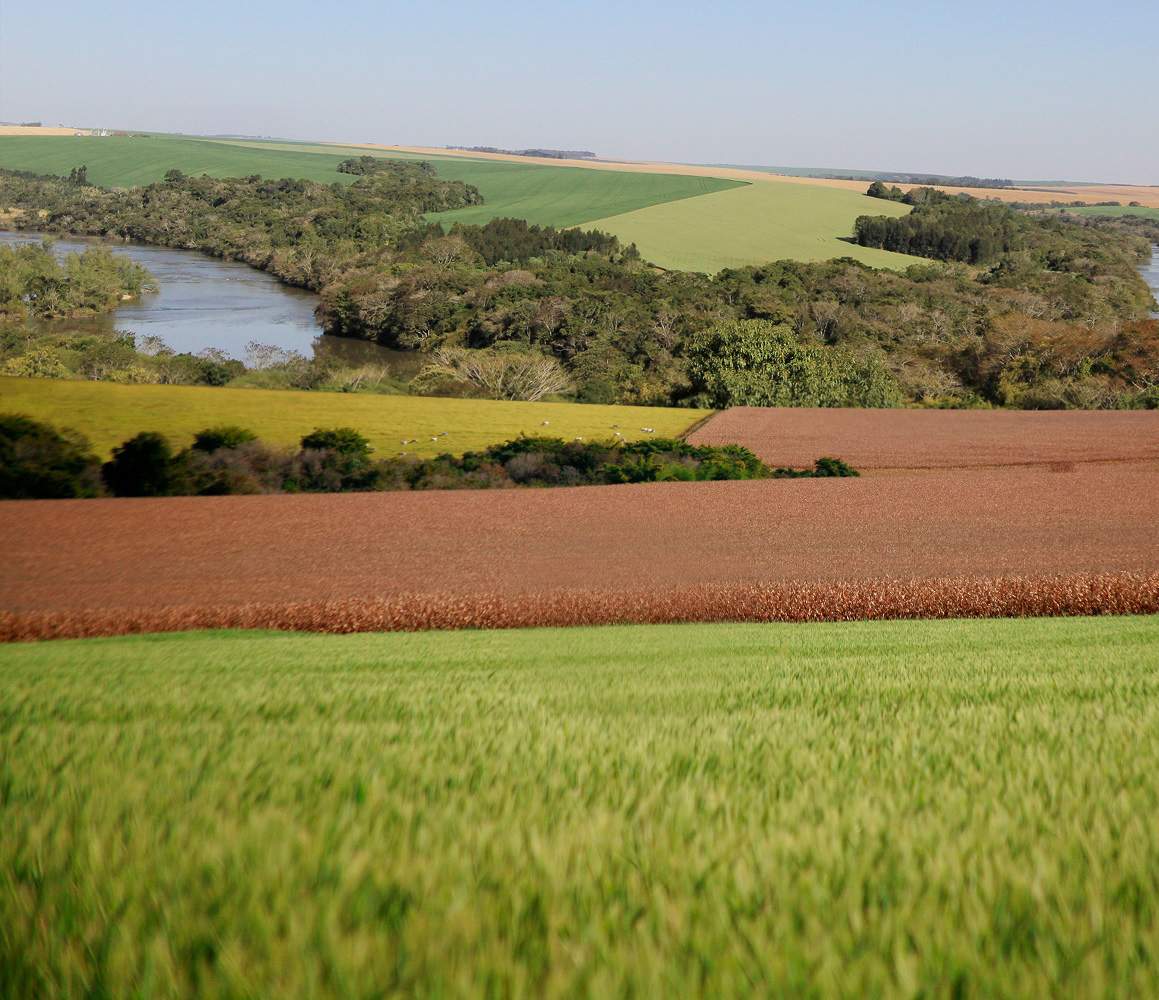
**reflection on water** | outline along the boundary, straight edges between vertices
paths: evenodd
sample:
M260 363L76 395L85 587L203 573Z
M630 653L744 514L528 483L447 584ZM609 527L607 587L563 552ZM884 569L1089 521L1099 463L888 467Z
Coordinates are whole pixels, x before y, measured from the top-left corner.
M1151 287L1157 302L1159 302L1159 244L1154 244L1153 248L1152 256L1149 264L1141 265L1140 270L1145 279ZM1153 316L1159 317L1159 310L1152 313Z
M362 363L391 364L397 371L417 364L412 353L391 351L371 343L324 336L313 314L318 300L315 294L281 284L276 278L240 263L217 259L198 252L109 242L115 253L124 254L144 266L158 282L159 291L121 305L114 314L61 323L67 329L102 331L123 330L136 334L138 344L147 336L156 336L177 353L196 353L207 348L218 348L235 358L244 359L246 343L255 341L308 355L334 356ZM103 240L56 239L55 250L60 257ZM41 241L42 234L0 232L0 245Z

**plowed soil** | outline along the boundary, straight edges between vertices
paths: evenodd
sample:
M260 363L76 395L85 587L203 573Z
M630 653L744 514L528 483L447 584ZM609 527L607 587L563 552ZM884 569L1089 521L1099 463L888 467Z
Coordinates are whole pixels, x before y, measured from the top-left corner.
M861 471L912 469L963 468L1064 463L1159 460L1159 411L985 411L814 409L735 407L715 416L687 438L693 445L740 443L772 465L808 467L821 455L840 457Z
M905 617L957 614L1029 614L1159 610L1159 462L1078 465L1071 471L1023 468L868 477L860 479L658 484L562 489L286 496L7 502L0 505L0 637L13 638L235 625L337 629L723 619Z

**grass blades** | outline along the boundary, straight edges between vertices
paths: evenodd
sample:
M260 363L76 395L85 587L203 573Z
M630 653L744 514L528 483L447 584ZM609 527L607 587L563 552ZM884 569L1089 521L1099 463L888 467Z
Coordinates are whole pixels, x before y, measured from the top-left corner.
M752 265L780 259L823 260L838 257L852 257L875 267L902 269L915 263L917 258L847 243L843 239L851 236L855 219L861 215L904 215L910 207L866 196L857 192L785 182L767 181L702 197L644 209L591 223L591 227L615 234L624 244L635 243L645 259L663 268L714 273L722 268Z
M0 646L0 996L474 996L1141 997L1159 993L1159 655L1159 618L1006 622L925 622L795 626L692 626L326 637L223 633Z
M86 434L98 454L110 457L112 448L145 429L165 433L177 448L189 445L195 432L210 426L235 423L254 431L266 444L296 446L301 437L320 427L350 426L364 434L384 457L403 452L424 457L481 449L524 434L593 440L611 439L617 424L626 439L678 436L709 415L709 410L563 403L536 403L260 389L225 389L189 386L138 385L0 376L0 411L20 413ZM652 427L655 434L645 434L640 427Z

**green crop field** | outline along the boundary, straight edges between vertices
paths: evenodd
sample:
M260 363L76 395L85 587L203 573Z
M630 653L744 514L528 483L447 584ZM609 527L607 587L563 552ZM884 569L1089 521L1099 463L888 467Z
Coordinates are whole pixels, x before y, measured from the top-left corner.
M102 382L0 377L0 412L20 412L60 427L71 427L83 433L101 456L110 456L112 448L142 430L155 430L167 435L177 448L189 445L195 432L217 424L236 424L251 429L268 445L295 446L302 436L319 427L351 426L365 435L383 456L402 452L423 457L481 449L525 434L603 440L612 438L616 424L626 439L679 436L710 413L704 410L542 402L537 403L301 391L154 385L125 385ZM641 431L642 426L654 428L654 436ZM401 445L403 439L418 439L413 444Z
M674 200L739 186L741 182L679 175L645 174L481 160L461 157L432 157L324 145L222 141L166 136L144 138L0 136L0 167L63 175L76 166L87 165L89 181L104 187L141 185L161 180L167 170L177 168L190 175L292 177L328 183L351 183L356 177L336 172L338 163L351 156L371 154L393 159L430 160L442 178L476 185L484 195L486 205L430 216L448 227L456 221L483 223L495 217L518 217L537 224L566 227Z
M1059 213L1067 213L1083 215L1098 215L1118 217L1127 216L1135 216L1159 220L1159 207L1095 206L1076 207L1069 206L1064 209L1048 209L1048 211Z
M208 633L0 646L0 997L479 997L1144 998L1159 992L1159 618L646 627L344 636Z
M613 233L624 243L635 242L644 258L663 268L713 273L725 267L738 267L782 259L823 260L838 257L853 257L875 267L904 268L916 262L916 258L844 242L842 238L851 236L855 219L860 215L904 215L910 207L849 191L771 180L680 202L648 208L593 222L590 226Z

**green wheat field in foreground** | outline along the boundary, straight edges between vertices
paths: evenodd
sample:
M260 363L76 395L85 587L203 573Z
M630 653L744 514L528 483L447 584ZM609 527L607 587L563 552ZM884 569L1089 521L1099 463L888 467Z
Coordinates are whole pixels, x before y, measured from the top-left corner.
M1153 997L1159 995L1159 618L646 627L342 636L208 633L2 646L0 650L0 993L2 997L973 997Z

